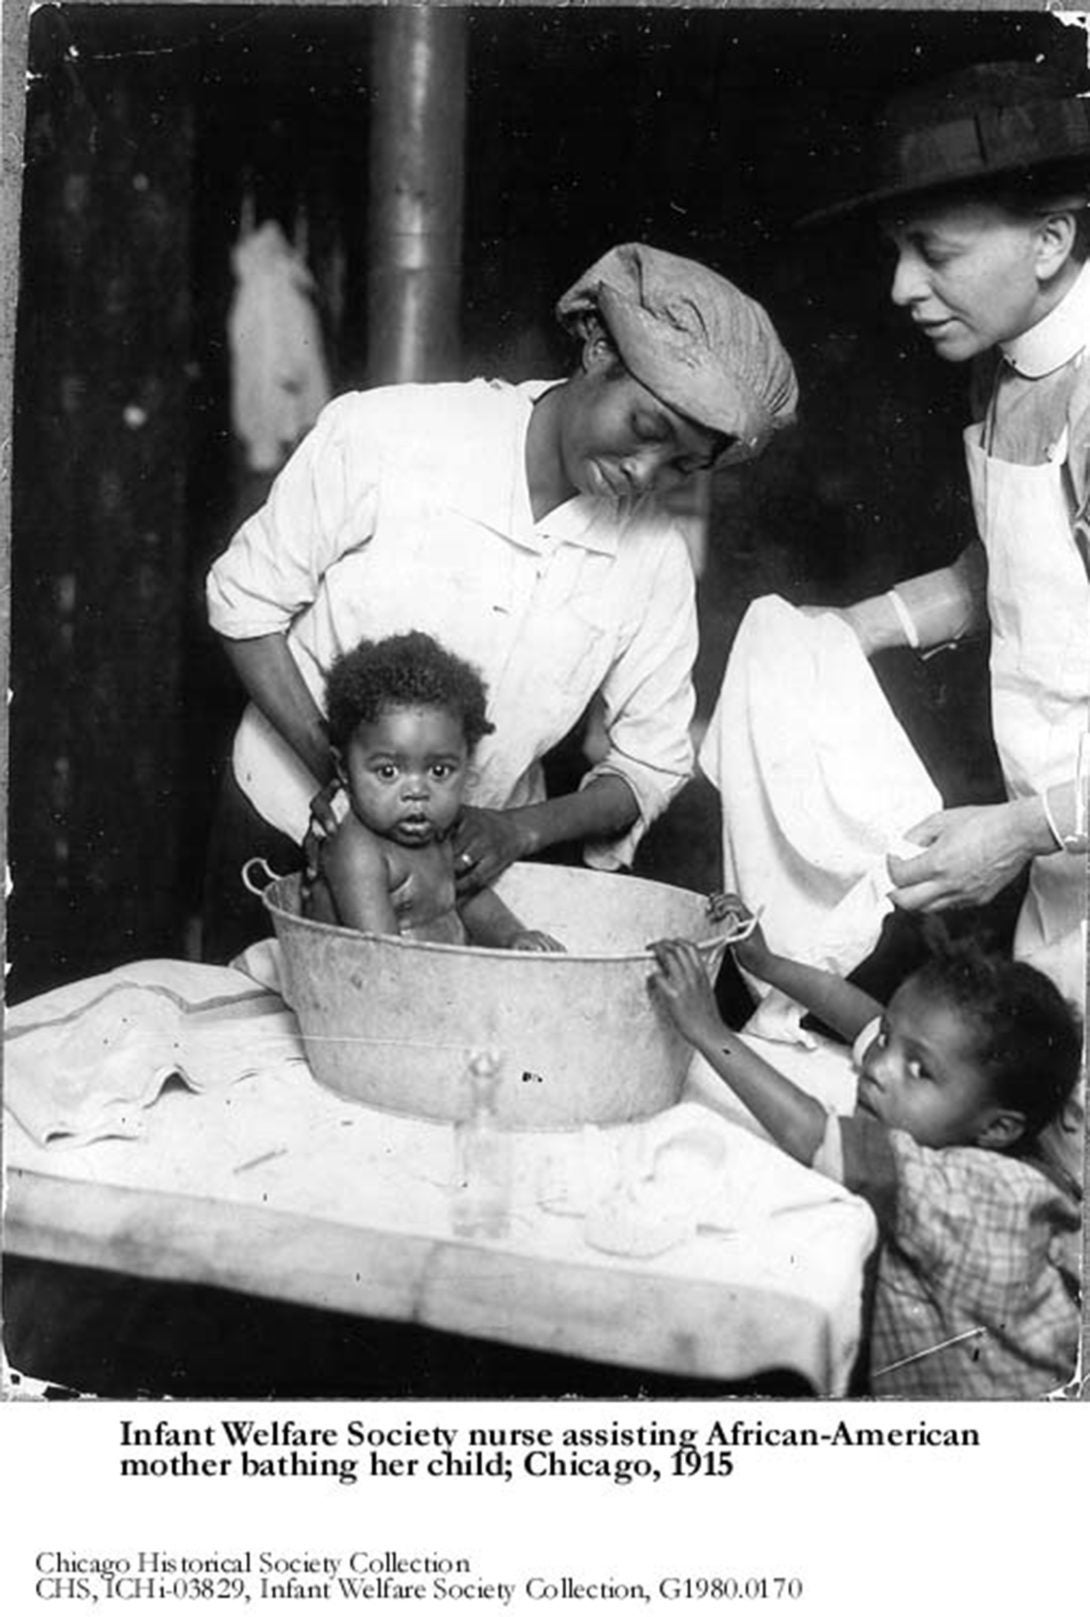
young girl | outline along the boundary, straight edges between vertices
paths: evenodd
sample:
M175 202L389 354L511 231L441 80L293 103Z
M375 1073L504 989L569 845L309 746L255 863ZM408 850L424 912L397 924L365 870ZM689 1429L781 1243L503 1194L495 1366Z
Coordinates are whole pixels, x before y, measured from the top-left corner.
M327 681L328 737L348 800L348 814L319 850L317 876L305 889L304 912L308 918L369 932L394 933L419 941L458 944L468 941L493 947L556 952L562 946L543 933L526 929L489 888L460 903L456 895L451 833L460 813L474 745L493 728L486 716L486 689L474 669L425 633L411 632L375 642L364 641L335 661Z
M773 954L758 928L734 953L748 972L788 993L853 1043L859 1076L855 1113L830 1117L823 1106L770 1066L723 1024L697 951L683 940L658 942L652 991L675 1023L786 1152L847 1185L872 1203L881 1231L870 1350L870 1377L875 1395L905 1397L1032 1397L1055 1391L1074 1374L1079 1334L1078 1269L1080 1216L1076 1189L1034 1153L1040 1131L1059 1114L1079 1075L1080 1039L1076 1017L1049 980L1028 965L985 955L975 944L938 944L930 960L900 987L886 1010L843 979ZM747 913L737 900L718 901L719 912Z

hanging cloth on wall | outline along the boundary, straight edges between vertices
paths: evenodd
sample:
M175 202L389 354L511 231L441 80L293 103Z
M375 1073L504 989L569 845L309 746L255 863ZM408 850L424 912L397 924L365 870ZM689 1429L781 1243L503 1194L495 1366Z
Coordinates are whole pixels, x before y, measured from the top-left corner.
M248 466L254 471L275 472L293 448L313 424L331 394L322 334L313 298L314 284L302 251L290 244L274 220L252 227L252 204L244 204L242 229L231 256L236 285L227 320L231 360L231 404L233 433L245 445Z

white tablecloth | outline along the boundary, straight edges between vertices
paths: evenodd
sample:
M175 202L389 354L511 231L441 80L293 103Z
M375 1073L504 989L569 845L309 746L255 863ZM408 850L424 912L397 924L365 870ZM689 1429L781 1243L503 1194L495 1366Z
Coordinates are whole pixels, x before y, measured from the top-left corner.
M714 1079L696 1072L683 1104L648 1121L599 1130L514 1135L513 1216L507 1237L484 1243L459 1241L449 1227L454 1133L449 1125L385 1114L338 1097L312 1080L286 1008L280 1034L270 1040L269 1006L253 1001L253 981L239 973L172 962L145 962L31 1001L8 1015L9 1048L21 1045L19 1085L50 1082L51 1050L72 1048L73 1027L93 1004L99 1033L103 991L121 984L163 988L183 999L189 1016L214 999L229 1080L194 1090L168 1081L143 1108L136 1138L105 1138L64 1146L40 1144L10 1116L21 1100L8 1084L7 1167L79 1186L173 1194L424 1240L443 1246L480 1247L511 1260L506 1272L546 1277L552 1264L585 1274L590 1295L595 1275L644 1279L659 1311L688 1284L718 1288L738 1299L739 1341L698 1344L685 1363L728 1376L784 1367L785 1319L805 1320L793 1362L821 1392L842 1393L858 1346L862 1265L876 1238L870 1209L839 1187L793 1162L737 1119L721 1115L707 1102L722 1099ZM646 1181L659 1144L677 1139L715 1143L715 1193L701 1215L700 1228L655 1257L625 1257L590 1244L583 1213L606 1193ZM520 1341L518 1285L502 1286L476 1306L481 1333ZM617 1363L639 1354L641 1288L634 1286L631 1316L615 1323ZM839 1055L823 1064L845 1091L847 1062ZM660 1337L668 1320L647 1318L647 1331ZM769 1362L762 1361L761 1319L767 1321ZM245 1059L263 1036L261 1065ZM368 1312L365 1285L359 1311Z

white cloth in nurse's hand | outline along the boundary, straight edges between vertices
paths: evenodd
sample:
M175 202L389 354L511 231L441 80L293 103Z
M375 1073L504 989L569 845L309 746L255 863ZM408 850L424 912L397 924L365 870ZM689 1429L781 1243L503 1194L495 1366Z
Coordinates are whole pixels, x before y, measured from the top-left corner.
M721 795L724 887L737 892L751 909L759 909L766 938L773 950L826 969L847 974L873 949L890 904L887 856L920 851L905 841L905 831L942 807L941 797L890 708L850 626L834 613L805 614L774 595L752 603L735 638L716 707L700 751L700 765ZM802 1010L778 992L753 984L764 996L747 1029L767 1039L798 1040Z

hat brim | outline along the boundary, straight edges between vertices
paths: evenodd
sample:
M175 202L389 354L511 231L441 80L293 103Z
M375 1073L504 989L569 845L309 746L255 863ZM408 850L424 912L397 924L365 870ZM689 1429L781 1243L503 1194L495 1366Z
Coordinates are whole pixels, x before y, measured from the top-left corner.
M796 221L795 229L806 229L826 223L871 215L900 200L923 199L976 190L992 181L1084 160L1090 165L1090 147L1084 152L1031 162L1014 162L983 171L977 170L960 177L950 177L924 183L909 182L878 188L867 193L834 203L808 213Z
M891 131L894 144L881 157L875 179L880 182L865 193L833 202L800 218L800 228L874 211L897 201L965 190L973 191L1014 175L1030 176L1070 165L1090 163L1090 100L1080 97L1058 102L1031 103L1023 107L988 107L940 122ZM881 154L888 136L878 133L878 149Z

